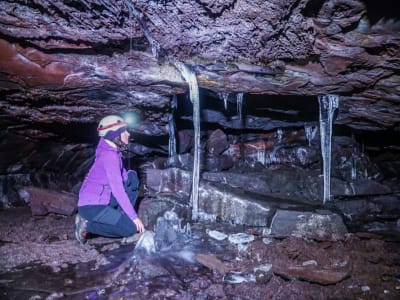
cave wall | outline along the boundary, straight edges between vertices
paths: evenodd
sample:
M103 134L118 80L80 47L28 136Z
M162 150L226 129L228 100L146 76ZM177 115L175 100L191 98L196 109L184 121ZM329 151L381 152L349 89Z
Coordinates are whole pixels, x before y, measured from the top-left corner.
M287 140L279 155L279 163L283 166L292 166L297 158L294 150L307 145L305 126L318 127L318 95L331 93L340 95L340 104L334 120L334 135L343 138L352 146L334 142L334 153L347 153L365 167L360 169L379 168L377 180L391 182L390 186L395 186L399 177L399 162L400 36L399 14L393 9L394 1L381 2L354 0L249 1L243 0L219 1L114 1L110 3L99 0L69 1L0 1L0 137L0 170L2 202L5 206L20 202L16 192L22 185L33 185L76 192L90 164L97 139L95 129L97 122L106 114L132 111L141 118L132 131L131 149L137 154L128 162L141 170L159 164L168 156L168 123L172 113L177 126L179 154L190 154L192 150L192 108L187 93L187 84L173 62L183 61L196 75L201 91L203 148L214 129L222 129L234 154L242 142L250 149L264 146L266 155L280 143L275 139L278 131L297 138ZM312 156L315 169L321 167L316 136ZM248 167L257 167L257 153L248 150ZM243 93L243 121L239 117L237 95ZM339 158L334 160L335 175L339 175L341 162ZM179 97L177 110L173 109L174 95ZM215 168L221 168L222 161L214 159ZM278 164L260 164L265 168L272 168Z

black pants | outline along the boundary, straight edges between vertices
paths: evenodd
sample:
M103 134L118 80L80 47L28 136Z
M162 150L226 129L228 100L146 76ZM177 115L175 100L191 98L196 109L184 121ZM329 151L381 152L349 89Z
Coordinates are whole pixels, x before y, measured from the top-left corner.
M88 221L87 226L87 231L97 235L109 237L127 237L137 233L137 228L133 222L125 213L119 205L114 196L112 194L109 205L89 205L78 207L79 214ZM134 208L138 195L139 180L135 172L129 172L127 181L124 184L125 190Z

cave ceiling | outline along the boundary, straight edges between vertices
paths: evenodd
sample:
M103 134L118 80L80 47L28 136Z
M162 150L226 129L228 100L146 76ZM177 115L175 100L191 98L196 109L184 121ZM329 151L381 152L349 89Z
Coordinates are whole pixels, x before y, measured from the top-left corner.
M310 101L323 94L339 94L340 105L336 123L357 129L377 131L384 130L400 131L400 13L393 9L394 1L328 0L324 1L306 0L195 0L152 1L58 0L1 0L0 5L0 80L1 129L31 128L33 124L95 124L106 114L131 110L139 112L143 121L136 131L156 135L166 134L172 96L185 94L188 86L174 64L176 60L185 63L196 73L199 87L214 101L221 101L218 95L223 93L252 95L268 103L269 97L284 96L286 101ZM223 127L230 127L230 123L222 123Z

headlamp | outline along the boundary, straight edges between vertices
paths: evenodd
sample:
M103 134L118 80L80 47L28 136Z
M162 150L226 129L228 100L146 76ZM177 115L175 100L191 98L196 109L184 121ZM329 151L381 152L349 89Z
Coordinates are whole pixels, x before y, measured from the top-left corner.
M139 119L137 114L133 112L124 112L126 113L122 114L122 118L123 118L128 128L132 128L137 124Z

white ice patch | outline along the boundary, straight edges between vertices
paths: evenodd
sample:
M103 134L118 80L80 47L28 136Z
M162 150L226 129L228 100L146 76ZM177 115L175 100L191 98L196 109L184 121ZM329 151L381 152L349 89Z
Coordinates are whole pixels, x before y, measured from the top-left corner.
M361 289L363 292L369 292L370 291L370 287L368 286L362 286Z
M29 197L30 197L29 193L25 189L21 189L19 190L18 191L19 197L26 203L30 203Z
M228 237L228 239L231 243L235 244L239 244L248 243L254 241L254 237L255 236L244 233L238 233L234 234L230 234Z
M199 212L198 215L199 220L202 221L208 221L215 222L217 217L217 216L213 214L209 214L204 212Z
M148 254L154 253L156 252L154 240L154 232L148 230L143 233L136 245L134 251L144 251Z
M252 282L256 282L256 279L254 275L252 274L245 274L238 272L230 272L223 276L223 282L229 283L233 283Z
M304 261L302 264L302 266L309 266L313 265L314 266L318 266L318 263L314 260L307 260L309 261Z
M271 270L272 266L272 264L264 264L266 265L261 265L257 267L254 268L254 272L260 271L265 272L267 272Z
M265 245L271 244L273 241L272 239L268 238L263 238L262 241Z
M217 240L221 241L227 238L227 234L223 233L219 231L213 230L206 230L207 234L211 237Z
M184 250L177 252L175 255L180 258L190 263L196 263L195 256L194 252L187 250Z

